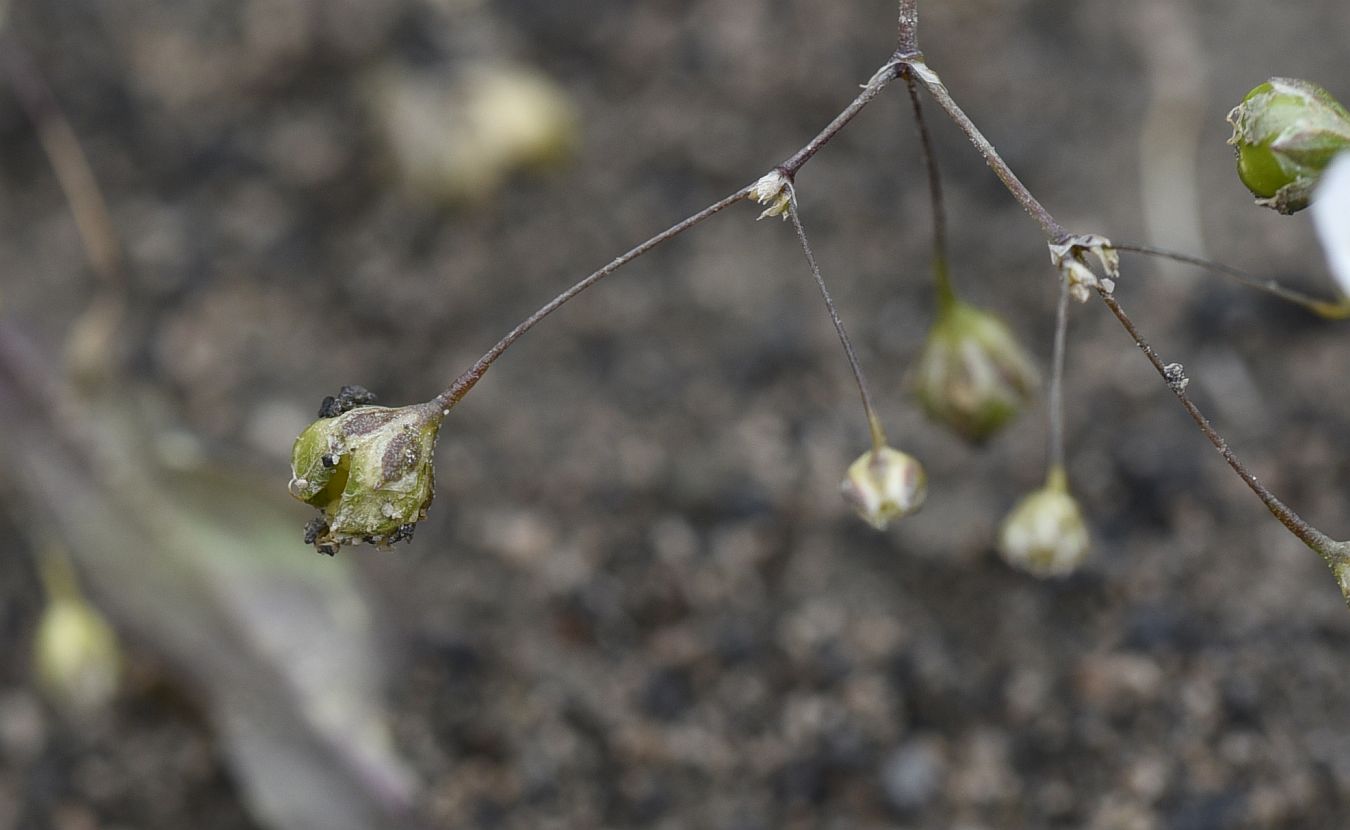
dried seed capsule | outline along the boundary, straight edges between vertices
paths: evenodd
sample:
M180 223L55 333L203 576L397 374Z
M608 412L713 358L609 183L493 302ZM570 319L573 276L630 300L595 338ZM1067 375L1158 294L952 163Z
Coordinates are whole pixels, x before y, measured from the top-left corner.
M411 527L424 518L434 495L434 450L443 416L441 406L433 402L397 408L359 406L330 418L320 418L298 437L292 452L293 477L289 489L296 498L319 509L324 516L306 528L306 539L321 552L332 554L342 545L365 542L384 547L411 536Z
M911 456L887 446L877 450L866 452L851 465L841 486L843 496L855 509L860 517L880 531L891 521L918 511L926 498L926 473L920 462Z
M1015 417L1032 396L1039 384L1039 372L1010 330L997 316L958 301L954 301L942 307L917 363L915 378L917 396L929 415L973 442L983 441Z
M1306 207L1319 177L1335 155L1350 148L1350 113L1323 88L1308 81L1284 78L1272 78L1250 91L1241 103L1229 113L1228 120L1234 131L1229 143L1236 148L1238 173L1241 180L1257 198L1257 203L1288 215Z
M1074 571L1087 556L1090 548L1090 537L1079 505L1069 492L1064 471L1058 468L1052 471L1045 486L1024 497L1004 520L999 537L999 552L1008 563L1039 577L1061 576Z

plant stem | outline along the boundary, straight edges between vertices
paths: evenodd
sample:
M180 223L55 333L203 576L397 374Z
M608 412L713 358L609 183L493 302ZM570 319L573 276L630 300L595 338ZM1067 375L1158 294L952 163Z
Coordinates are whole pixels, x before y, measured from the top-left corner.
M1064 469L1066 459L1064 425L1065 416L1063 390L1067 344L1067 335L1070 288L1068 278L1061 278L1056 315L1050 386L1048 396L1048 470Z
M820 291L848 361L858 387L871 435L874 453L886 446L884 430L874 408L860 363L827 287L803 227L794 198L789 204L788 215L799 240L812 274Z
M994 147L956 103L936 73L921 59L904 62L906 66L919 78L937 102L953 121L967 136L984 158L986 162L1027 213L1039 223L1045 236L1052 241L1057 241L1067 236L1067 232L1025 186L999 155Z
M1135 342L1210 443L1221 453L1227 463L1262 501L1273 515L1307 546L1320 554L1332 565L1344 557L1341 545L1311 525L1273 494L1244 464L1217 430L1188 395L1186 378L1175 368L1171 369L1145 339L1113 294L1108 293L1099 287L1098 294Z
M85 253L96 276L109 288L116 291L123 291L122 254L105 200L77 136L54 94L28 52L18 40L4 31L3 8L0 8L0 60L16 99L36 130L39 141L70 207Z
M899 17L897 41L898 45L897 55L904 56L910 56L918 53L918 5L917 0L899 0Z
M1305 308L1322 317L1335 320L1350 319L1350 298L1343 298L1338 301L1330 301L1317 298L1298 290L1289 288L1273 279L1259 277L1243 270L1202 258L1146 245L1113 243L1110 247L1117 251L1134 253L1163 258L1190 265L1230 278L1243 285L1272 295L1278 298Z
M939 316L949 314L957 308L959 301L952 284L947 263L945 258L935 257L932 264L934 277L935 290L938 307Z
M1229 465L1286 528L1335 568L1350 568L1350 544L1337 542L1311 525L1280 500L1251 473L1186 392L1187 381L1176 364L1169 368L1147 342L1112 294L1098 285L1098 294L1143 352L1205 436L1220 452ZM921 59L904 61L905 67L913 71L951 118L966 134L1023 209L1037 221L1049 243L1056 244L1069 237L1067 232L1021 182L951 97L937 74L927 67Z
M927 173L931 208L933 216L933 268L939 307L944 310L949 310L956 304L956 297L949 275L947 252L947 226L944 195L940 173L926 121L912 71L905 67L901 74L905 80L915 119L916 127L920 142L922 160Z
M640 244L565 290L524 320L502 338L434 400L446 410L458 403L486 373L493 363L517 340L546 317L576 296L625 265L743 199L749 194L752 186L746 186L701 210Z
M544 318L573 298L604 278L663 243L679 235L748 196L753 188L753 183L703 209L644 242L573 285L520 323L433 400L445 410L458 403L486 373L493 363L517 340ZM789 180L823 147L827 144L883 89L898 76L900 63L893 58L877 70L864 86L861 93L807 144L776 168Z
M880 67L863 87L863 91L814 138L777 168L790 180L794 179L797 172L824 146L836 135L899 74L901 64L894 59Z

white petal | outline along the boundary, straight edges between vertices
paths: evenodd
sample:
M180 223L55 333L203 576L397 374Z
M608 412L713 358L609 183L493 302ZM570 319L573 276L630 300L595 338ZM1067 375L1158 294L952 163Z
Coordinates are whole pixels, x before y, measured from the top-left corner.
M1344 295L1350 296L1350 152L1342 152L1327 169L1318 187L1311 209L1315 225L1327 256L1332 274Z

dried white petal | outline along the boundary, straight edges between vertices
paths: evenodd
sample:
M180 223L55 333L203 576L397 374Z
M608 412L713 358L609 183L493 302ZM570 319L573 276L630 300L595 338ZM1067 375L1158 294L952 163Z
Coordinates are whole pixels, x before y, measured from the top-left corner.
M1097 234L1084 234L1071 236L1058 243L1049 244L1051 261L1061 272L1070 285L1070 295L1081 303L1087 301L1091 294L1090 289L1100 288L1106 293L1113 293L1115 286L1114 278L1119 278L1119 255L1108 238ZM1099 278L1087 263L1089 256L1095 257L1105 275Z
M1342 294L1350 298L1350 152L1343 152L1330 164L1318 186L1311 209L1314 222L1332 273Z
M753 185L749 193L750 197L760 204L769 206L757 219L779 216L786 219L788 210L795 198L791 182L781 171L775 169L762 177Z

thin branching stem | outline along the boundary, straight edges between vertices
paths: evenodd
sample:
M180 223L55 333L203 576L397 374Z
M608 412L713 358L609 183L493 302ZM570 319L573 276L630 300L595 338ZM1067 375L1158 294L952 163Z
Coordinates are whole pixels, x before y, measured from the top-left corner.
M886 444L885 433L872 402L862 368L848 334L827 287L801 221L794 197L789 203L787 211L792 225L801 245L809 267L821 294L855 379L869 426L874 451L880 451Z
M1146 245L1130 243L1113 243L1110 247L1117 251L1152 256L1191 265L1212 273L1227 277L1244 286L1267 293L1285 301L1298 305L1328 319L1350 319L1350 298L1343 298L1338 301L1325 300L1285 286L1274 279L1260 277L1243 270L1207 259Z
M1051 376L1048 397L1048 470L1064 469L1066 457L1065 440L1064 378L1067 347L1067 336L1070 289L1069 281L1062 277L1057 306L1051 368Z
M951 281L948 266L947 224L944 195L940 172L913 73L906 68L902 71L913 110L923 164L927 173L930 201L933 218L933 268L937 295L941 308L949 308L957 301Z
M447 409L459 402L483 377L494 362L522 336L548 315L588 288L661 244L682 234L707 219L750 195L753 185L748 185L679 222L642 243L567 289L516 326L434 399L438 404ZM900 63L893 58L878 69L864 86L861 93L807 144L776 168L789 180L823 147L827 144L898 75Z
M891 60L878 69L864 86L861 93L815 137L806 145L777 167L790 180L794 179L798 171L823 147L830 141L893 80L898 76L901 64L895 60Z
M714 215L746 198L752 186L746 186L686 218L640 244L565 290L520 323L490 349L468 370L462 374L434 400L444 408L451 407L460 401L486 373L493 363L522 336L546 317L570 300L606 277L665 242L678 236Z
M1046 237L1052 241L1059 241L1067 236L1067 232L1021 181L997 152L994 146L981 132L954 100L937 74L920 59L904 63L925 86L938 104L964 133L981 154L989 166L1027 213L1037 221Z
M1342 546L1307 522L1271 492L1245 465L1190 397L1187 391L1188 382L1176 364L1167 364L1143 336L1113 294L1099 288L1098 293L1109 309L1134 340L1137 345L1211 444L1220 452L1227 463L1261 500L1272 514L1296 536L1333 565L1346 561Z
M1111 292L1099 285L1098 294L1143 352L1205 436L1220 452L1229 465L1287 529L1336 568L1350 567L1350 544L1337 542L1315 528L1279 499L1253 475L1186 392L1187 382L1178 365L1165 364L1147 342ZM913 71L944 110L973 143L991 168L1023 209L1037 221L1049 244L1059 243L1068 237L1067 232L1021 182L991 144L956 103L936 73L919 58L904 61L905 67Z

